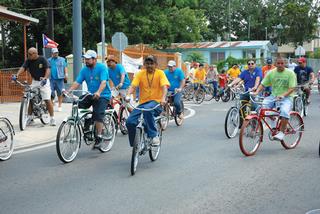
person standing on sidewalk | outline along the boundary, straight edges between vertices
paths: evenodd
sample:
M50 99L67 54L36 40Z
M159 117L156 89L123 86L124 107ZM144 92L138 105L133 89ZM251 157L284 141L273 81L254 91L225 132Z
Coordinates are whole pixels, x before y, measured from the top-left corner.
M118 63L117 62L114 56L115 55L109 55L107 58L106 57L108 69L109 77L113 83L116 89L119 90L121 97L125 98L128 89L131 83L127 73L122 65Z
M66 61L65 58L59 56L59 52L57 48L52 48L52 56L48 60L50 64L51 71L50 80L51 91L51 95L52 103L55 97L55 92L57 92L58 102L58 112L62 112L62 98L63 100L62 92L64 89L64 83L67 79L68 74Z
M28 57L27 59L19 70L17 74L11 79L16 80L20 74L26 71L28 71L30 74L32 78L32 82L31 87L34 87L41 86L40 89L41 96L42 98L45 102L50 115L50 125L55 127L56 123L54 116L53 105L50 96L51 96L50 81L47 80L50 76L49 64L45 57L41 56L38 55L38 52L36 48L32 47L28 49ZM29 105L28 110L28 117L27 124L30 124L33 118L31 117L32 107L33 106Z

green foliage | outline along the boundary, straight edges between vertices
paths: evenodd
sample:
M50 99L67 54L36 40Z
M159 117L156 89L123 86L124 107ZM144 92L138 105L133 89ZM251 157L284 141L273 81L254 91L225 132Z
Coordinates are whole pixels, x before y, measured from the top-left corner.
M315 49L316 50L312 53L307 53L307 57L310 58L320 59L320 48L319 48Z
M217 68L219 72L220 71L225 68L227 67L228 69L232 67L233 64L245 65L246 64L248 59L237 59L230 56L225 60L221 61L220 60L217 64Z
M191 62L195 62L204 63L205 61L203 54L199 52L193 52L189 53L186 57L185 61Z

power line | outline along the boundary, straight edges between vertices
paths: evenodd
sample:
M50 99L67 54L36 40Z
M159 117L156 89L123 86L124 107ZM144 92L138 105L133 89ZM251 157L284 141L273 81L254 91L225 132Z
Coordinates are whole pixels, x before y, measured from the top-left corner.
M67 4L63 6L57 7L50 7L34 8L29 9L21 8L16 8L8 7L13 10L26 11L42 10L57 10L69 7L72 3L72 1Z

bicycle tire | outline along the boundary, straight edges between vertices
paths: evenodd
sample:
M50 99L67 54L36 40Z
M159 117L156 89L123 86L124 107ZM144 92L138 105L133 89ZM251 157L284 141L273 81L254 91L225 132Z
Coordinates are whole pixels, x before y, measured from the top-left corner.
M240 116L239 109L235 107L231 107L228 111L225 120L225 125L224 123L225 132L226 136L230 139L235 137L239 130L240 124ZM230 127L231 129L228 128ZM233 126L230 126L231 125Z
M251 156L255 154L260 146L262 142L263 138L263 130L262 125L258 119L258 117L252 117L251 119L245 120L241 128L239 138L239 144L241 152L246 156ZM247 144L246 140L247 136L251 142ZM249 138L253 139L253 143L252 144L252 140ZM253 147L254 148L250 148L248 147Z
M30 103L30 99L26 97L23 97L21 101L20 107L19 118L19 127L21 131L25 130L26 126L27 126L28 112L28 107Z
M174 119L177 126L181 126L183 124L184 118L184 104L182 100L180 101L181 105L182 113L181 111L182 117L181 116L179 117L176 113L176 111L174 111L174 116L175 114Z
M112 115L110 114L106 114L103 120L103 124L102 135L103 141L100 146L99 149L102 153L110 151L112 148L115 140L116 130L115 123Z
M73 161L77 155L80 147L80 131L79 127L75 125L73 120L69 120L67 121L63 121L61 125L59 127L56 138L56 148L57 154L60 160L65 163L69 163ZM65 148L64 148L65 146L70 148L70 156L67 152ZM72 138L68 140L64 139L67 137L71 137ZM69 126L69 130L65 130L66 126L68 128ZM65 133L67 135L65 138ZM61 139L62 137L62 141L61 143Z
M211 101L212 100L214 96L213 95L213 87L212 89L209 85L208 87L206 87L205 97L204 100L207 101Z
M1 119L0 120L0 161L4 161L9 159L12 155L14 149L14 145L13 138L14 132L13 128L11 124L7 119L3 118Z
M293 107L294 111L298 112L302 117L303 115L303 102L300 96L298 96L294 98L294 102L293 105L294 103Z
M166 131L166 129L168 126L170 118L170 111L169 109L170 107L168 103L164 106L164 109L161 114L162 114L162 116L160 120L161 120L161 124L163 132L165 129Z
M230 99L230 89L228 90L227 88L222 95L221 98L221 100L224 102L228 102Z
M156 161L158 159L161 148L162 138L162 130L160 121L157 121L156 125L157 125L158 136L160 140L160 144L157 146L152 146L152 145L150 146L149 155L151 161Z
M200 104L204 101L205 95L205 94L204 90L200 89L199 89L195 91L193 96L193 100L196 104Z
M305 103L304 106L303 112L303 116L307 117L305 116L307 116L309 111L308 112L309 108L309 104Z
M45 125L49 124L50 120L50 116L47 108L46 105L45 101L42 101L41 105L43 105L43 108L44 114L41 114L40 119L41 123Z
M136 128L136 133L135 135L134 144L132 148L131 166L131 174L132 176L135 175L137 168L137 167L139 160L139 148L141 147L142 141L141 143L142 137L142 133L143 133L141 129L140 128Z
M304 130L304 125L302 117L296 112L290 112L290 118L286 129L284 133L285 133L285 137L284 140L281 141L281 145L286 149L292 149L296 147L299 144L302 137L302 134Z
M126 121L129 116L130 113L129 113L128 109L124 108L121 108L120 112L119 125L120 130L123 135L127 135L128 133L128 131L126 125Z

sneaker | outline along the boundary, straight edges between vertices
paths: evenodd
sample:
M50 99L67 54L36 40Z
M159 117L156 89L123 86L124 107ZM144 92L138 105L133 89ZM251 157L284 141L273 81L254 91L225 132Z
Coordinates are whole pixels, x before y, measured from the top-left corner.
M155 146L159 146L160 144L160 140L158 136L157 136L153 138L152 141L152 145Z
M62 111L62 107L58 107L58 112L61 112Z
M95 145L94 143L93 149L99 149L100 148L103 141L101 137L99 136L97 136L95 140Z
M285 135L281 130L279 133L274 136L274 140L275 139L282 141L284 139Z
M50 126L56 126L56 122L54 118L51 118L50 121Z
M28 126L33 124L34 122L33 118L32 117L28 117L27 120L26 125Z
M183 112L182 112L178 114L178 118L182 120L184 117L184 116Z

